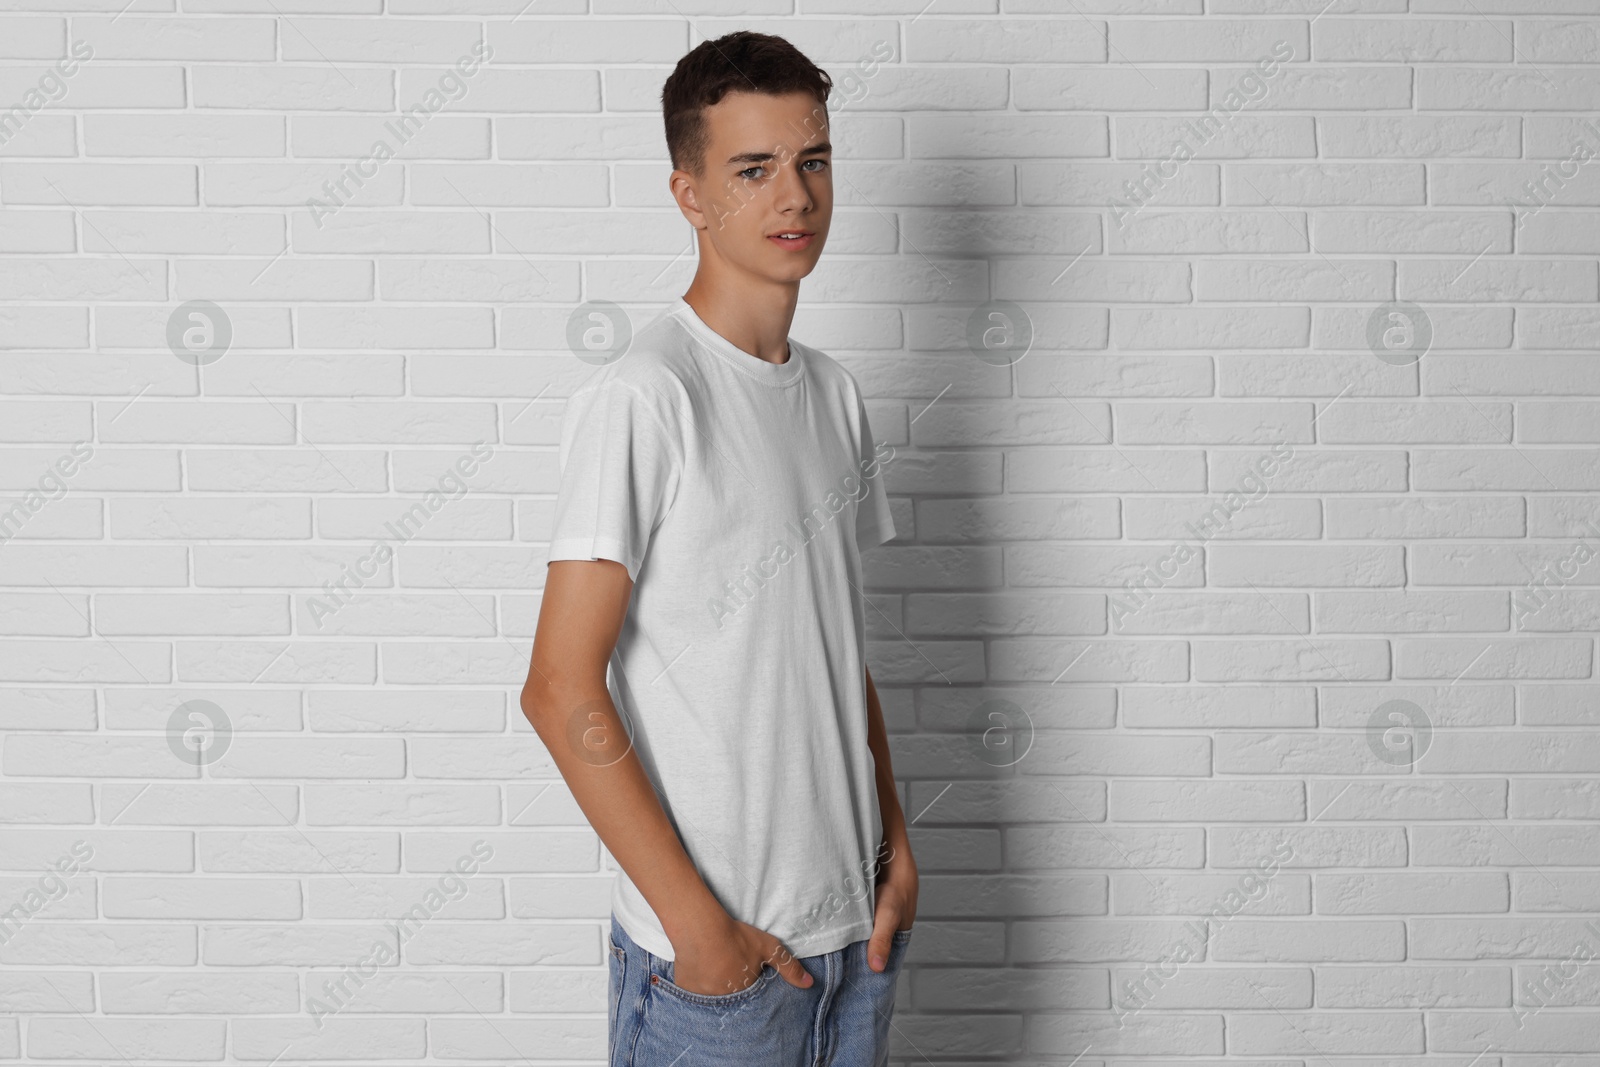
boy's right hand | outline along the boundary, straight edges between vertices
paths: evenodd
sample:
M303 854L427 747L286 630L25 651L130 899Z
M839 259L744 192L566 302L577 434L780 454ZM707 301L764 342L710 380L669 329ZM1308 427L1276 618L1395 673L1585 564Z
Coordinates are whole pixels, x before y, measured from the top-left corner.
M772 965L783 978L799 988L809 988L815 980L779 940L758 927L730 918L710 929L702 928L680 945L674 941L673 984L689 992L710 996L728 995L748 987L760 978L763 964Z

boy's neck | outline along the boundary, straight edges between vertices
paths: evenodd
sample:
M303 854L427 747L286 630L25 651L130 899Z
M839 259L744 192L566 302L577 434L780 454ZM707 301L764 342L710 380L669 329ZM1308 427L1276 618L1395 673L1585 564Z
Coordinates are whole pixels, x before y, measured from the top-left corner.
M787 338L798 299L799 284L735 284L715 282L702 271L697 273L683 298L707 326L742 351L773 364L784 364L789 357Z

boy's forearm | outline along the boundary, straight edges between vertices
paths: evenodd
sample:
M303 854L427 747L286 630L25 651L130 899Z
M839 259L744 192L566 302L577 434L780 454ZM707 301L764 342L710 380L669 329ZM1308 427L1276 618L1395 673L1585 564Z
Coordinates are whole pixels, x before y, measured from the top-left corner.
M564 687L538 683L523 692L522 709L549 751L581 810L602 841L653 910L676 949L717 928L728 915L705 884L668 819L603 684L599 686ZM629 747L620 758L606 748L605 741Z
M876 787L882 825L883 843L890 847L888 862L892 869L894 858L910 855L908 830L893 773L888 744L888 738L880 701L869 671L864 669L867 709L868 743L874 757Z

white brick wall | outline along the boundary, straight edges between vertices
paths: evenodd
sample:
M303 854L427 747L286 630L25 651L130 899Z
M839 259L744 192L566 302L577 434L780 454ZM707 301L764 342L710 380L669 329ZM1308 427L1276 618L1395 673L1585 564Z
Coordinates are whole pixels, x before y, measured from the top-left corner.
M837 78L838 213L829 253L807 284L795 332L844 360L869 392L901 537L871 555L871 664L883 695L923 876L921 914L897 1019L896 1064L1380 1063L1547 1067L1600 1051L1600 924L1599 792L1600 468L1600 8L1578 0L534 0L0 0L0 491L10 512L0 553L0 903L0 1062L601 1062L604 1052L603 923L612 866L517 707L544 573L562 401L593 368L567 349L568 318L584 300L614 301L639 325L692 277L689 231L667 199L657 93L673 61L695 42L742 26L787 34ZM326 986L397 940L391 921L438 891L454 898L329 1019ZM970 347L974 309L1013 301L1034 337L1028 354ZM388 163L363 164L394 121L435 91L442 105ZM183 731L218 719L203 768L176 755ZM992 701L1009 701L1005 749L980 747ZM449 69L483 42L493 57L468 77Z

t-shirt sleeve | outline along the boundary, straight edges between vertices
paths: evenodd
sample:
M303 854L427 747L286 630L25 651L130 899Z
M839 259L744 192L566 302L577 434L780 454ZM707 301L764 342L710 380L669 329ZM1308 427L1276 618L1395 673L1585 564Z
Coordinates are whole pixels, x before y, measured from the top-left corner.
M653 531L667 513L681 472L679 447L667 429L656 404L629 384L612 378L575 394L569 400L562 418L559 483L549 557L549 561L610 559L624 564L631 580L636 580Z
M893 538L896 534L886 489L883 470L885 457L893 455L887 447L880 451L873 439L865 406L858 389L857 396L860 439L858 445L861 464L859 468L866 487L865 495L859 500L856 515L856 537L859 550L864 552Z

